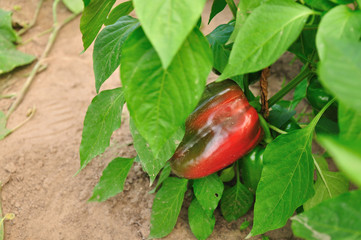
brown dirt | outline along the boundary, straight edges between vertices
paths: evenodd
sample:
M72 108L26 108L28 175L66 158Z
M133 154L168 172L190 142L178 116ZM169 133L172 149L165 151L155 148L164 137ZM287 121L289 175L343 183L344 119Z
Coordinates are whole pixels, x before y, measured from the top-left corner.
M117 156L132 157L136 155L132 145L132 139L129 131L128 112L124 110L121 128L114 133L110 146L106 152L92 161L81 173L74 177L79 167L79 157L78 150L81 139L82 125L86 110L91 100L95 96L94 79L92 68L92 48L81 54L82 44L78 18L62 29L50 54L45 62L48 66L46 70L38 74L23 102L10 119L8 127L12 128L25 119L27 110L35 105L37 111L33 119L20 129L0 142L0 180L3 186L1 195L4 213L15 212L15 219L5 223L5 240L84 239L88 240L99 239L144 239L148 236L151 208L154 195L147 193L150 189L148 177L136 163L132 168L125 185L124 192L102 203L88 203L87 199L91 196L92 190L108 162ZM51 27L52 20L51 1L45 1L36 26L23 36L23 40L34 38L30 43L20 47L21 50L39 57L45 47L48 35L35 37L41 32ZM252 212L237 221L227 223L216 210L217 221L215 229L210 239L244 239L250 230L240 231L239 226L245 219L252 220ZM0 94L11 93L19 91L25 79L24 75L30 72L32 65L18 69L12 73L0 77ZM36 8L37 0L2 0L0 7L9 10L18 4L22 9L14 13L14 19L19 22L29 22ZM299 67L293 67L287 64L292 56L287 55L271 69L271 79L273 88L278 88L285 77L289 79L297 73ZM182 209L177 225L173 232L164 239L194 239L187 222L187 206ZM289 224L286 227L266 234L272 239L293 239ZM226 11L214 19L210 25L203 28L204 33L208 33L220 23L225 23L231 14ZM117 72L104 84L103 90L119 86L119 73ZM58 10L60 21L71 14L61 3ZM6 111L12 101L4 99L0 101L0 110ZM211 4L207 3L204 16L208 16ZM210 76L210 80L216 77Z

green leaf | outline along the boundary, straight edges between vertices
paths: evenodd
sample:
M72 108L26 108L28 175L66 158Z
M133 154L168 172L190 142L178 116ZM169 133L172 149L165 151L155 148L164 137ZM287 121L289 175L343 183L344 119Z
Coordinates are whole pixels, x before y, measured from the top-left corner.
M240 30L235 40L228 64L219 79L224 79L241 74L258 71L268 66L277 60L297 38L301 32L306 20L313 11L306 7L292 1L284 0L275 0L267 2L256 8L246 21Z
M360 91L361 87L361 42L351 42L343 40L339 40L328 38L323 40L324 44L325 55L319 67L319 71L320 79L323 85L328 88L333 95L342 102L360 113L361 105Z
M264 153L263 168L261 178L256 191L256 201L254 211L254 224L251 233L252 236L264 233L268 231L282 227L286 224L288 218L292 216L297 207L301 206L305 202L314 195L313 182L313 161L311 148L314 125L310 124L305 128L299 130L295 130L283 135L278 136L275 140L268 144Z
M156 187L150 191L149 190L150 195L151 193L155 193L156 191L166 179L170 176L171 172L170 162L166 162L164 167L163 168L161 172L158 180L157 183Z
M99 202L107 200L109 198L114 196L119 193L123 191L124 184L128 174L129 170L130 170L134 160L134 158L130 159L118 157L112 160L104 170L102 175L98 183L93 190L93 194L89 201L97 201Z
M82 170L93 158L102 153L103 153L110 143L110 138L113 132L121 126L121 114L123 105L125 101L124 98L122 88L117 88L115 89L103 91L94 97L88 108L84 121L84 125L80 147L80 158L81 166L78 172Z
M8 72L19 66L25 65L31 63L35 58L34 56L27 54L18 51L13 43L19 41L19 38L16 32L13 30L11 22L11 12L3 11L5 10L0 9L0 74Z
M333 158L340 170L344 172L347 177L357 185L360 187L361 185L361 174L360 176L361 168L361 153L360 148L361 144L361 140L355 141L354 140L348 141L340 139L330 136L318 136L317 140L328 152Z
M99 34L94 44L93 57L93 66L95 78L96 87L97 93L101 86L110 76L116 69L120 64L122 48L124 42L131 32L133 32L139 25L138 20L129 16L124 16L119 19L113 24L105 27Z
M254 199L254 197L252 193L242 184L237 180L237 181L236 185L232 187L225 190L222 197L220 207L221 205L221 210L222 214L227 221L231 221L236 220L248 212L248 210L252 207Z
M84 8L84 4L82 0L62 0L65 5L69 10L75 14L82 12Z
M350 140L360 141L361 139L361 112L357 112L345 105L341 103L339 104L338 113L338 119L340 130L340 138L344 139L345 140Z
M328 199L333 198L343 193L347 192L349 187L349 183L347 179L339 172L332 172L328 170L328 166L326 161L323 157L319 157L315 159L317 159L317 163L320 168L318 168L317 177L316 183L314 185L315 195L306 202L303 206L305 211Z
M287 50L293 53L305 64L311 60L316 48L315 37L316 39L317 28L311 25L309 28L306 24L305 28L304 28L298 38Z
M213 18L225 8L227 4L225 0L214 0L212 6L210 15L208 23L209 24Z
M31 63L35 58L34 56L18 51L12 43L0 36L0 74L2 74L10 71L19 66L22 66Z
M85 7L80 22L80 31L81 29L84 51L89 47L96 37L107 17L107 16L115 2L115 0L92 0L88 5L84 3Z
M272 110L270 112L269 118L269 122L273 125L279 128L292 118L296 113L296 112L297 111L286 108L279 104L276 104L272 106Z
M173 229L176 223L183 202L185 191L186 193L188 180L171 177L165 180L161 188L157 193L153 203L152 211L151 216L151 221L150 234L148 238L159 238L167 236Z
M83 0L84 5L85 7L89 4L91 0Z
M132 1L128 1L120 4L113 9L112 10L108 16L104 24L106 25L110 25L115 23L120 17L128 15L132 10L133 12L133 6Z
M235 27L233 32L229 39L228 43L233 43L235 40L240 30L244 24L247 18L251 13L251 12L262 4L266 0L248 0L244 1L239 1L239 3L237 7L237 11Z
M136 13L149 40L154 47L160 58L163 68L168 68L176 54L179 50L189 34L191 33L201 15L206 0L181 0L183 1L175 0L151 0L153 1L145 0L133 0Z
M213 64L214 68L220 72L222 72L227 64L228 60L231 50L227 48L226 48L225 44L228 40L228 39L234 28L232 25L228 24L223 24L221 25L220 25L215 29L208 35L207 34L207 39L210 43L213 54Z
M0 36L10 42L17 42L19 38L16 32L16 31L13 30L12 26L12 22L11 18L12 12L3 10L4 9L0 9Z
M205 210L210 210L212 211L217 208L219 200L222 198L222 195L224 187L223 183L220 179L216 173L213 174L203 178L197 179L194 180L193 185L194 193L198 201Z
M159 58L152 46L144 34L141 28L138 28L129 36L123 46L121 62L121 77L130 114L134 121L135 125L140 133L149 144L155 155L159 152L165 143L180 127L184 125L186 119L193 110L201 97L212 65L212 55L207 41L198 29L195 29L188 37L170 65L167 69L163 69Z
M211 234L213 231L215 225L215 221L216 221L212 210L204 210L197 199L193 199L188 209L188 217L189 223L191 230L195 237L199 240L204 240L208 238Z
M7 129L6 126L7 122L6 117L4 113L5 112L0 111L0 140L4 139L7 135L11 133L11 130ZM1 218L1 214L0 216Z
M179 129L170 137L161 150L157 155L153 153L145 139L141 135L136 127L132 118L130 120L130 129L133 136L134 146L138 154L139 159L142 166L145 172L149 175L151 184L152 184L160 170L162 169L165 164L167 160L169 160L174 153L176 148L182 139L184 135L184 130L181 128Z
M318 53L320 57L321 61L328 57L324 56L329 50L325 47L326 42L329 38L342 39L346 39L356 41L360 40L361 32L361 11L353 11L346 6L340 5L330 10L322 19L319 26L316 37L316 42Z
M292 229L295 235L308 240L329 239L356 240L361 238L361 200L361 190L344 193L336 198L328 200L299 215L292 217Z
M335 6L336 5L328 0L305 0L306 4L307 4L313 8L321 10L327 11Z

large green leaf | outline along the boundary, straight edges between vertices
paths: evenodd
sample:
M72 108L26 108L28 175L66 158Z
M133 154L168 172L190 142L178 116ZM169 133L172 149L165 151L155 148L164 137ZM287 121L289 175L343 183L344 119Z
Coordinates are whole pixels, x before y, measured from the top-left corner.
M311 147L314 129L325 110L335 101L332 100L317 114L307 127L278 136L275 140L268 144L264 153L263 168L261 178L256 191L256 201L254 209L254 224L250 236L257 235L284 226L289 218L293 215L294 211L314 195L313 182L314 173L312 151Z
M130 170L134 160L134 158L130 159L118 157L112 160L104 170L102 175L98 183L93 190L93 194L89 201L100 201L98 202L104 201L113 196L123 191L124 184L128 174L129 170Z
M340 130L340 136L342 139L349 140L354 140L358 141L361 140L361 111L358 112L348 107L344 104L340 103L339 105L338 112L338 119Z
M79 171L83 169L93 158L102 153L103 153L110 143L110 138L113 132L121 126L121 114L123 105L125 100L124 99L122 88L117 88L115 89L103 91L96 96L95 96L88 108L84 121L84 126L82 135L82 139L80 147L80 159L81 167Z
M113 9L112 10L108 16L104 24L106 25L110 25L115 23L120 17L128 15L133 9L133 6L132 1L127 1L120 4Z
M361 152L360 148L361 144L361 140L356 141L352 140L348 141L331 136L319 136L317 139L333 158L340 170L343 171L348 178L360 187L361 185Z
M110 76L116 69L120 64L121 55L122 47L124 42L131 32L133 32L139 25L138 20L129 16L123 16L115 23L111 25L105 27L99 34L94 44L93 57L93 66L95 78L96 87L97 93L101 86Z
M152 211L151 216L151 222L150 233L149 238L159 238L164 237L170 233L173 229L177 221L178 216L183 202L184 196L185 191L186 193L188 180L187 179L183 179L171 177L166 179L163 184L161 188L157 193L153 203Z
M196 106L203 92L207 78L212 66L212 55L209 47L208 42L198 29L195 29L188 37L175 57L171 64L167 69L163 69L161 62L157 54L145 35L140 27L130 35L123 46L121 62L121 78L129 111L139 132L149 144L156 156L165 143L184 123L186 119Z
M183 1L175 0L133 0L136 13L148 38L154 47L160 58L161 63L164 68L168 67L185 40L195 26L201 14L206 1L207 0L181 0Z
M84 51L89 47L96 37L98 33L106 19L110 11L116 0L93 0L87 5L84 1L85 7L80 22L80 31L81 29Z
M67 8L75 14L82 12L84 8L84 4L82 0L62 0L64 4L65 4Z
M228 64L219 79L224 79L241 74L258 71L268 66L277 60L297 38L302 30L306 20L313 11L306 7L292 1L286 0L272 0L263 4L254 10L252 14L248 17L239 32L234 43Z
M204 210L201 205L197 199L193 199L188 209L188 214L189 224L192 231L192 232L198 240L204 240L208 238L210 236L213 231L215 224L215 218L213 214L213 210Z
M317 179L314 185L315 195L306 202L303 206L304 210L307 210L328 199L333 198L343 193L347 192L349 187L349 183L347 179L339 172L333 172L329 171L327 163L325 159L321 157L317 157Z
M354 240L361 239L361 200L361 190L345 193L333 199L328 200L303 213L292 218L292 228L295 235L303 238L309 240L331 239Z
M225 0L214 0L212 5L211 12L209 18L208 24L210 23L212 19L226 7L227 3Z
M320 23L319 28L317 32L316 39L317 48L321 61L324 60L326 52L329 51L325 47L325 40L330 38L343 39L347 39L357 41L360 39L361 33L361 11L353 11L346 6L341 5L334 8L328 12L322 19Z
M145 139L141 136L134 123L132 119L130 119L130 128L133 138L134 146L138 154L139 159L142 166L145 172L147 172L150 178L151 184L155 179L158 173L164 166L167 160L169 160L174 153L176 148L182 139L185 131L181 128L173 134L160 151L157 156L153 153Z
M221 200L221 211L223 216L227 221L231 221L236 220L248 212L248 211L252 206L254 199L253 193L252 193L242 184L237 180L237 181L236 185L232 187L225 190L223 196Z
M299 130L295 130L283 135L279 136L267 146L264 155L264 164L261 179L258 185L256 193L256 200L254 212L254 224L251 233L254 236L275 229L282 227L286 224L288 218L292 216L296 208L297 208L314 195L313 182L313 162L311 148L313 128L307 127Z
M360 96L361 82L361 42L354 42L329 38L324 38L323 42L324 44L325 55L319 66L319 73L322 84L329 89L334 96L349 107L360 113L361 111L361 100Z
M217 208L219 200L221 199L223 192L224 187L223 183L220 179L216 173L206 177L194 180L193 185L194 193L199 203L205 210L209 210L212 211Z
M239 3L237 7L237 13L235 27L233 32L228 41L229 43L233 43L235 40L241 28L244 24L247 18L251 13L251 12L262 4L265 0L242 0L244 1L239 1Z

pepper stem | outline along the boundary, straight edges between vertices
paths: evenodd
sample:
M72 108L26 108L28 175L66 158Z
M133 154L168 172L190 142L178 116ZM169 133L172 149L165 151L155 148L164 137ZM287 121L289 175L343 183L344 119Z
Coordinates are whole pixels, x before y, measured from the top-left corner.
M261 114L258 114L261 127L263 128L265 136L264 139L264 141L268 144L273 141L273 139L270 131L269 126L267 122L263 117Z

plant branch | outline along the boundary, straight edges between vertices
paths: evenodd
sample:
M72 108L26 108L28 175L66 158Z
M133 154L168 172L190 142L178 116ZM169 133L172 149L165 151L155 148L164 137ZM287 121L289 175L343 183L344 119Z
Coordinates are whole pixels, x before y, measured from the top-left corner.
M39 2L38 2L34 16L31 22L23 28L22 29L18 31L18 35L22 35L23 34L33 27L34 26L36 22L42 5L44 0L39 0Z
M294 88L303 80L307 78L313 74L310 69L309 66L311 65L308 63L306 63L300 73L285 86L279 91L269 99L268 104L269 102L269 107L271 107L280 100Z
M269 114L268 97L268 83L267 79L270 73L269 67L262 69L262 71L260 80L261 98L261 108L262 106L261 113L262 113L264 118L267 119L268 119Z
M268 123L269 128L275 131L280 134L287 134L287 132L280 129L273 125L269 124Z
M226 0L227 4L229 7L233 15L234 19L236 19L237 12L237 8L233 0Z
M37 73L42 66L42 61L46 58L50 51L55 41L57 35L60 29L80 14L78 13L79 14L74 14L67 18L64 22L57 26L57 22L54 22L54 26L50 35L46 46L45 49L37 62L30 73L23 87L17 97L15 101L11 106L6 115L6 120L7 120L20 104L24 98L27 92ZM54 2L55 6L56 2Z
M263 128L265 136L264 139L267 144L269 144L273 139L269 128L269 124L267 122L263 117L261 114L258 114L261 127Z

